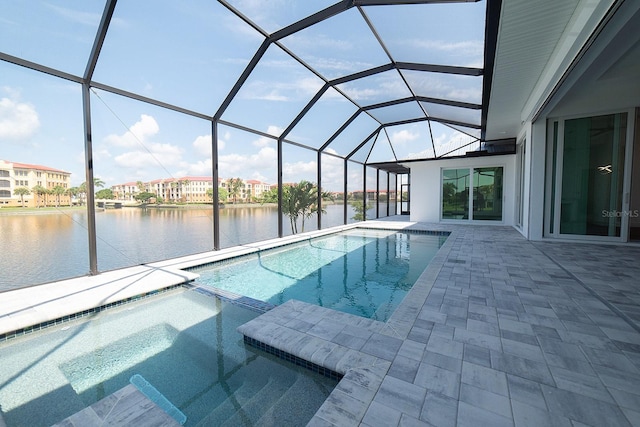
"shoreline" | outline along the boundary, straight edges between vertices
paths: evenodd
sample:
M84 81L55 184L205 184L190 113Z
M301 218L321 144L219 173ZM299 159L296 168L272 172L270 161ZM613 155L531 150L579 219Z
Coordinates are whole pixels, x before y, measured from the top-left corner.
M0 216L27 215L42 215L65 214L77 212L86 212L86 206L71 207L67 206L57 208L53 207L33 208L34 207L26 208L16 207L4 208L0 208ZM176 205L165 204L161 205L149 205L145 206L137 205L124 205L119 209L108 209L95 207L97 212L101 212L107 210L115 210L136 208L141 209L212 209L212 204L192 204ZM220 206L220 209L258 208L271 207L277 207L277 203L267 203L263 204L257 203L242 203L240 204L225 204ZM342 203L330 202L325 205L342 205Z

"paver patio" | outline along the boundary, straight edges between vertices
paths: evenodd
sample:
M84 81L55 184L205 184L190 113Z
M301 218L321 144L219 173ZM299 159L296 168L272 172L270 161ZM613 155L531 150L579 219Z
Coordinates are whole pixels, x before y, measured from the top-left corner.
M392 318L385 324L343 314L297 302L282 305L240 329L255 339L344 374L345 377L311 422L310 426L350 425L373 426L585 426L640 426L640 334L638 326L640 274L640 248L627 245L612 246L577 243L529 242L511 227L469 226L447 226L440 224L413 224L410 228L454 231ZM297 327L310 318L328 325L321 334ZM314 344L303 346L304 350L292 343L305 341L311 333ZM389 221L384 226L402 226ZM323 349L315 354L313 348Z

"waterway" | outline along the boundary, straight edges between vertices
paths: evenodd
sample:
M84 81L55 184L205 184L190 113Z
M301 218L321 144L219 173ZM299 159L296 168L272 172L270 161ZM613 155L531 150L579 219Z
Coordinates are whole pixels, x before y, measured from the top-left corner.
M0 215L0 291L89 274L87 215L85 210L61 211L56 213L9 215ZM213 217L211 209L154 208L124 208L103 210L96 213L98 271L105 271L213 250ZM277 208L273 206L227 207L220 210L220 245L224 248L274 238L278 236L277 221ZM328 205L322 219L322 228L343 224L343 205ZM317 230L317 220L315 216L305 220L305 231ZM284 235L291 234L289 218L283 217ZM347 222L353 222L353 209L348 205ZM381 216L386 216L386 205L380 205ZM369 211L367 217L374 218L375 212Z

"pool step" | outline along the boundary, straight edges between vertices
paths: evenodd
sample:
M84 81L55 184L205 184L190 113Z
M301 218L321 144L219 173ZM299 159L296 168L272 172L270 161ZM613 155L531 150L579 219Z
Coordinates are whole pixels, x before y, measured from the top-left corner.
M283 368L281 373L279 369L266 373L269 377L266 382L257 387L255 382L249 381L226 399L197 424L200 426L217 425L223 426L246 425L255 425L267 408L269 408L296 382L289 371ZM256 372L256 375L265 375L266 372ZM291 376L291 381L283 381L283 379ZM274 378L278 378L277 382Z
M254 385L243 386L222 402L197 424L199 426L206 426L215 425L219 426L226 425L250 425L254 424L257 417L251 411L255 411L248 402L262 401L268 398L274 388L272 384L273 380L269 380L264 386L257 390L251 390ZM250 393L250 396L244 395Z
M324 385L318 383L312 379L307 377L298 377L294 383L268 408L263 408L264 413L255 425L266 426L270 425L275 426L297 426L306 413L310 420L313 416L316 410L311 408L319 408L325 400L325 396L329 394L328 390L325 394L318 393L319 388L324 390Z

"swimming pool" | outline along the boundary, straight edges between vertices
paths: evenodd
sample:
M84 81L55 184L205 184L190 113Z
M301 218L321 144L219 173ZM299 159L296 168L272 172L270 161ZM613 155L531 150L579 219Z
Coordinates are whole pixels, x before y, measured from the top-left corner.
M437 235L404 231L356 228L351 230L245 256L211 265L190 269L200 275L198 283L232 292L276 305L291 299L295 299L376 320L387 321L446 239L446 235Z
M225 420L241 425L304 425L322 404L337 382L246 345L235 328L261 314L191 290L178 289L98 314L91 321L76 321L8 341L0 345L0 407L7 426L48 426L64 419L129 384L130 377L140 374L187 416L186 426L218 424Z

